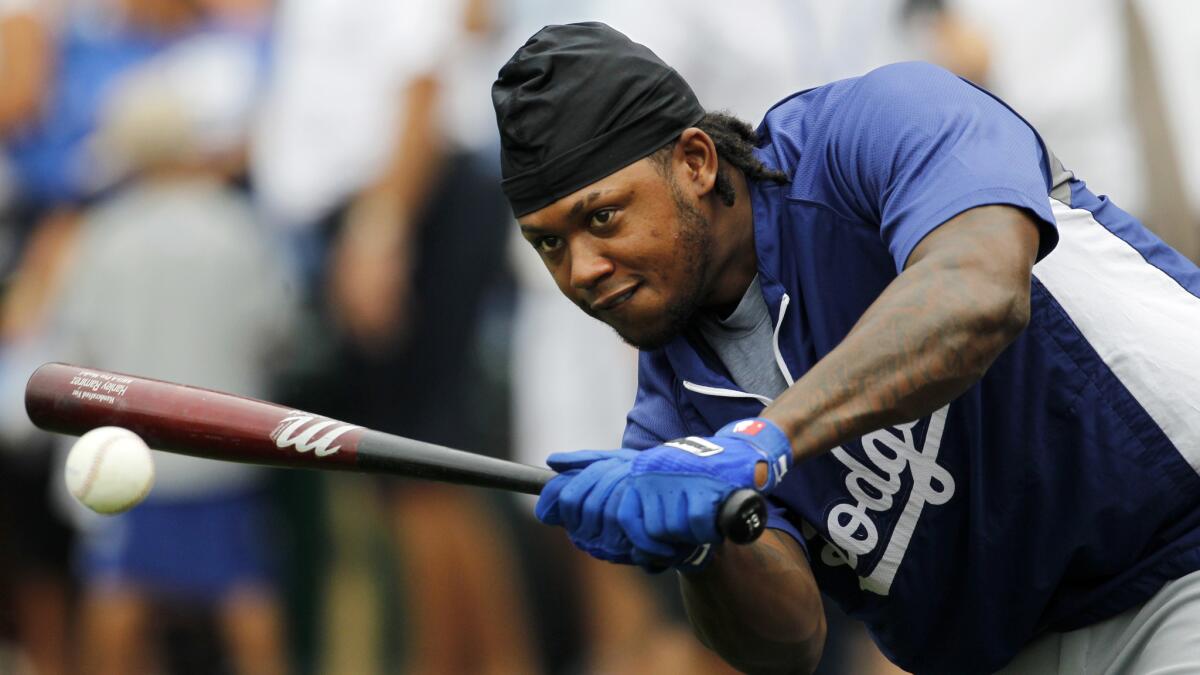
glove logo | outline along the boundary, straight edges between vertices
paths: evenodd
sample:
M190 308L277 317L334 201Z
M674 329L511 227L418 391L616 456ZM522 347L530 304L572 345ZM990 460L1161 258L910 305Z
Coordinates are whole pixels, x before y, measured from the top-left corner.
M663 444L678 449L700 457L707 457L718 454L724 451L724 447L704 438L695 436L691 436L685 438L677 439Z
M733 432L751 436L757 435L766 425L763 421L754 419L747 419L736 423L732 429Z

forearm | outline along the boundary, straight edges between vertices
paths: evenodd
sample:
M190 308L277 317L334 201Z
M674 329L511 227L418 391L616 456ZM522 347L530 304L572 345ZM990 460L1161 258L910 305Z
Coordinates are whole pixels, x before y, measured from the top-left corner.
M395 141L387 163L376 184L367 190L367 195L384 194L410 215L420 210L435 184L444 162L446 149L443 132L438 119L440 84L432 75L413 78L404 90L403 106L396 129Z
M976 223L968 238L952 231L931 254L898 276L872 304L841 343L764 411L763 416L778 424L791 438L797 462L881 428L917 419L940 408L971 387L1027 324L1029 309L1029 271L1037 239L1016 254L1018 264L994 272L981 258L1013 247L1011 229L981 227ZM983 209L966 219L967 223L996 214Z
M0 17L0 82L6 83L0 90L0 137L5 136L17 128L32 121L38 114L52 72L51 39L48 29L40 19L30 14L18 13Z
M681 590L689 618L699 639L737 668L747 673L808 673L814 670L820 658L825 636L825 623L819 592L804 554L788 536L776 530L768 530L756 543L744 546L725 544L717 551L714 561L703 571L680 574Z
M921 306L931 295L929 285L940 283L936 278L913 282L900 278L884 293L842 343L764 411L763 416L778 424L791 439L797 462L881 428L917 419L930 413L954 399L974 383L1011 339L1011 331L1002 325L988 326L982 322L960 321L945 303L937 307Z

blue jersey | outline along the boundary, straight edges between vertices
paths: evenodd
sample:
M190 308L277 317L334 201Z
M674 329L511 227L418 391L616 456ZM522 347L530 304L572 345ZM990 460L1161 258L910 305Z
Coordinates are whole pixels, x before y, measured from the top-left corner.
M760 128L759 159L790 176L788 184L751 184L759 277L775 330L774 367L791 383L832 350L903 267L913 248L933 229L968 208L991 204L1019 206L1040 222L1041 248L1033 273L1030 324L969 391L927 417L872 433L795 467L772 495L771 526L788 532L804 546L821 589L851 615L865 621L879 645L900 667L919 672L982 673L1000 668L1039 633L1084 627L1144 601L1167 581L1200 568L1200 271L1124 212L1063 169L1028 124L991 95L931 65L899 64L798 94L774 106ZM718 358L686 334L662 348L640 354L639 392L626 429L625 446L642 449L679 436L710 434L731 420L757 415L770 400L756 392L740 392Z

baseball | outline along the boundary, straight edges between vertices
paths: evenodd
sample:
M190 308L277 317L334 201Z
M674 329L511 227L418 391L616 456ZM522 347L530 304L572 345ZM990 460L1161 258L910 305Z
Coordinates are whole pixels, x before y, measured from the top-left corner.
M93 429L81 436L70 449L66 464L65 479L68 490L77 500L90 509L100 514L115 514L128 510L140 502L150 492L154 479L154 466L150 449L138 435L124 428L110 426Z

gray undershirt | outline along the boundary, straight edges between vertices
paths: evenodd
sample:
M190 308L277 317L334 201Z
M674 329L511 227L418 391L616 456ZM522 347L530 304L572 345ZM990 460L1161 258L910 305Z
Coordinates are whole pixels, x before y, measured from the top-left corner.
M773 340L774 334L767 305L762 295L759 280L756 276L731 315L722 319L711 313L701 313L697 322L698 329L730 373L734 382L744 391L774 399L788 387L774 357Z

